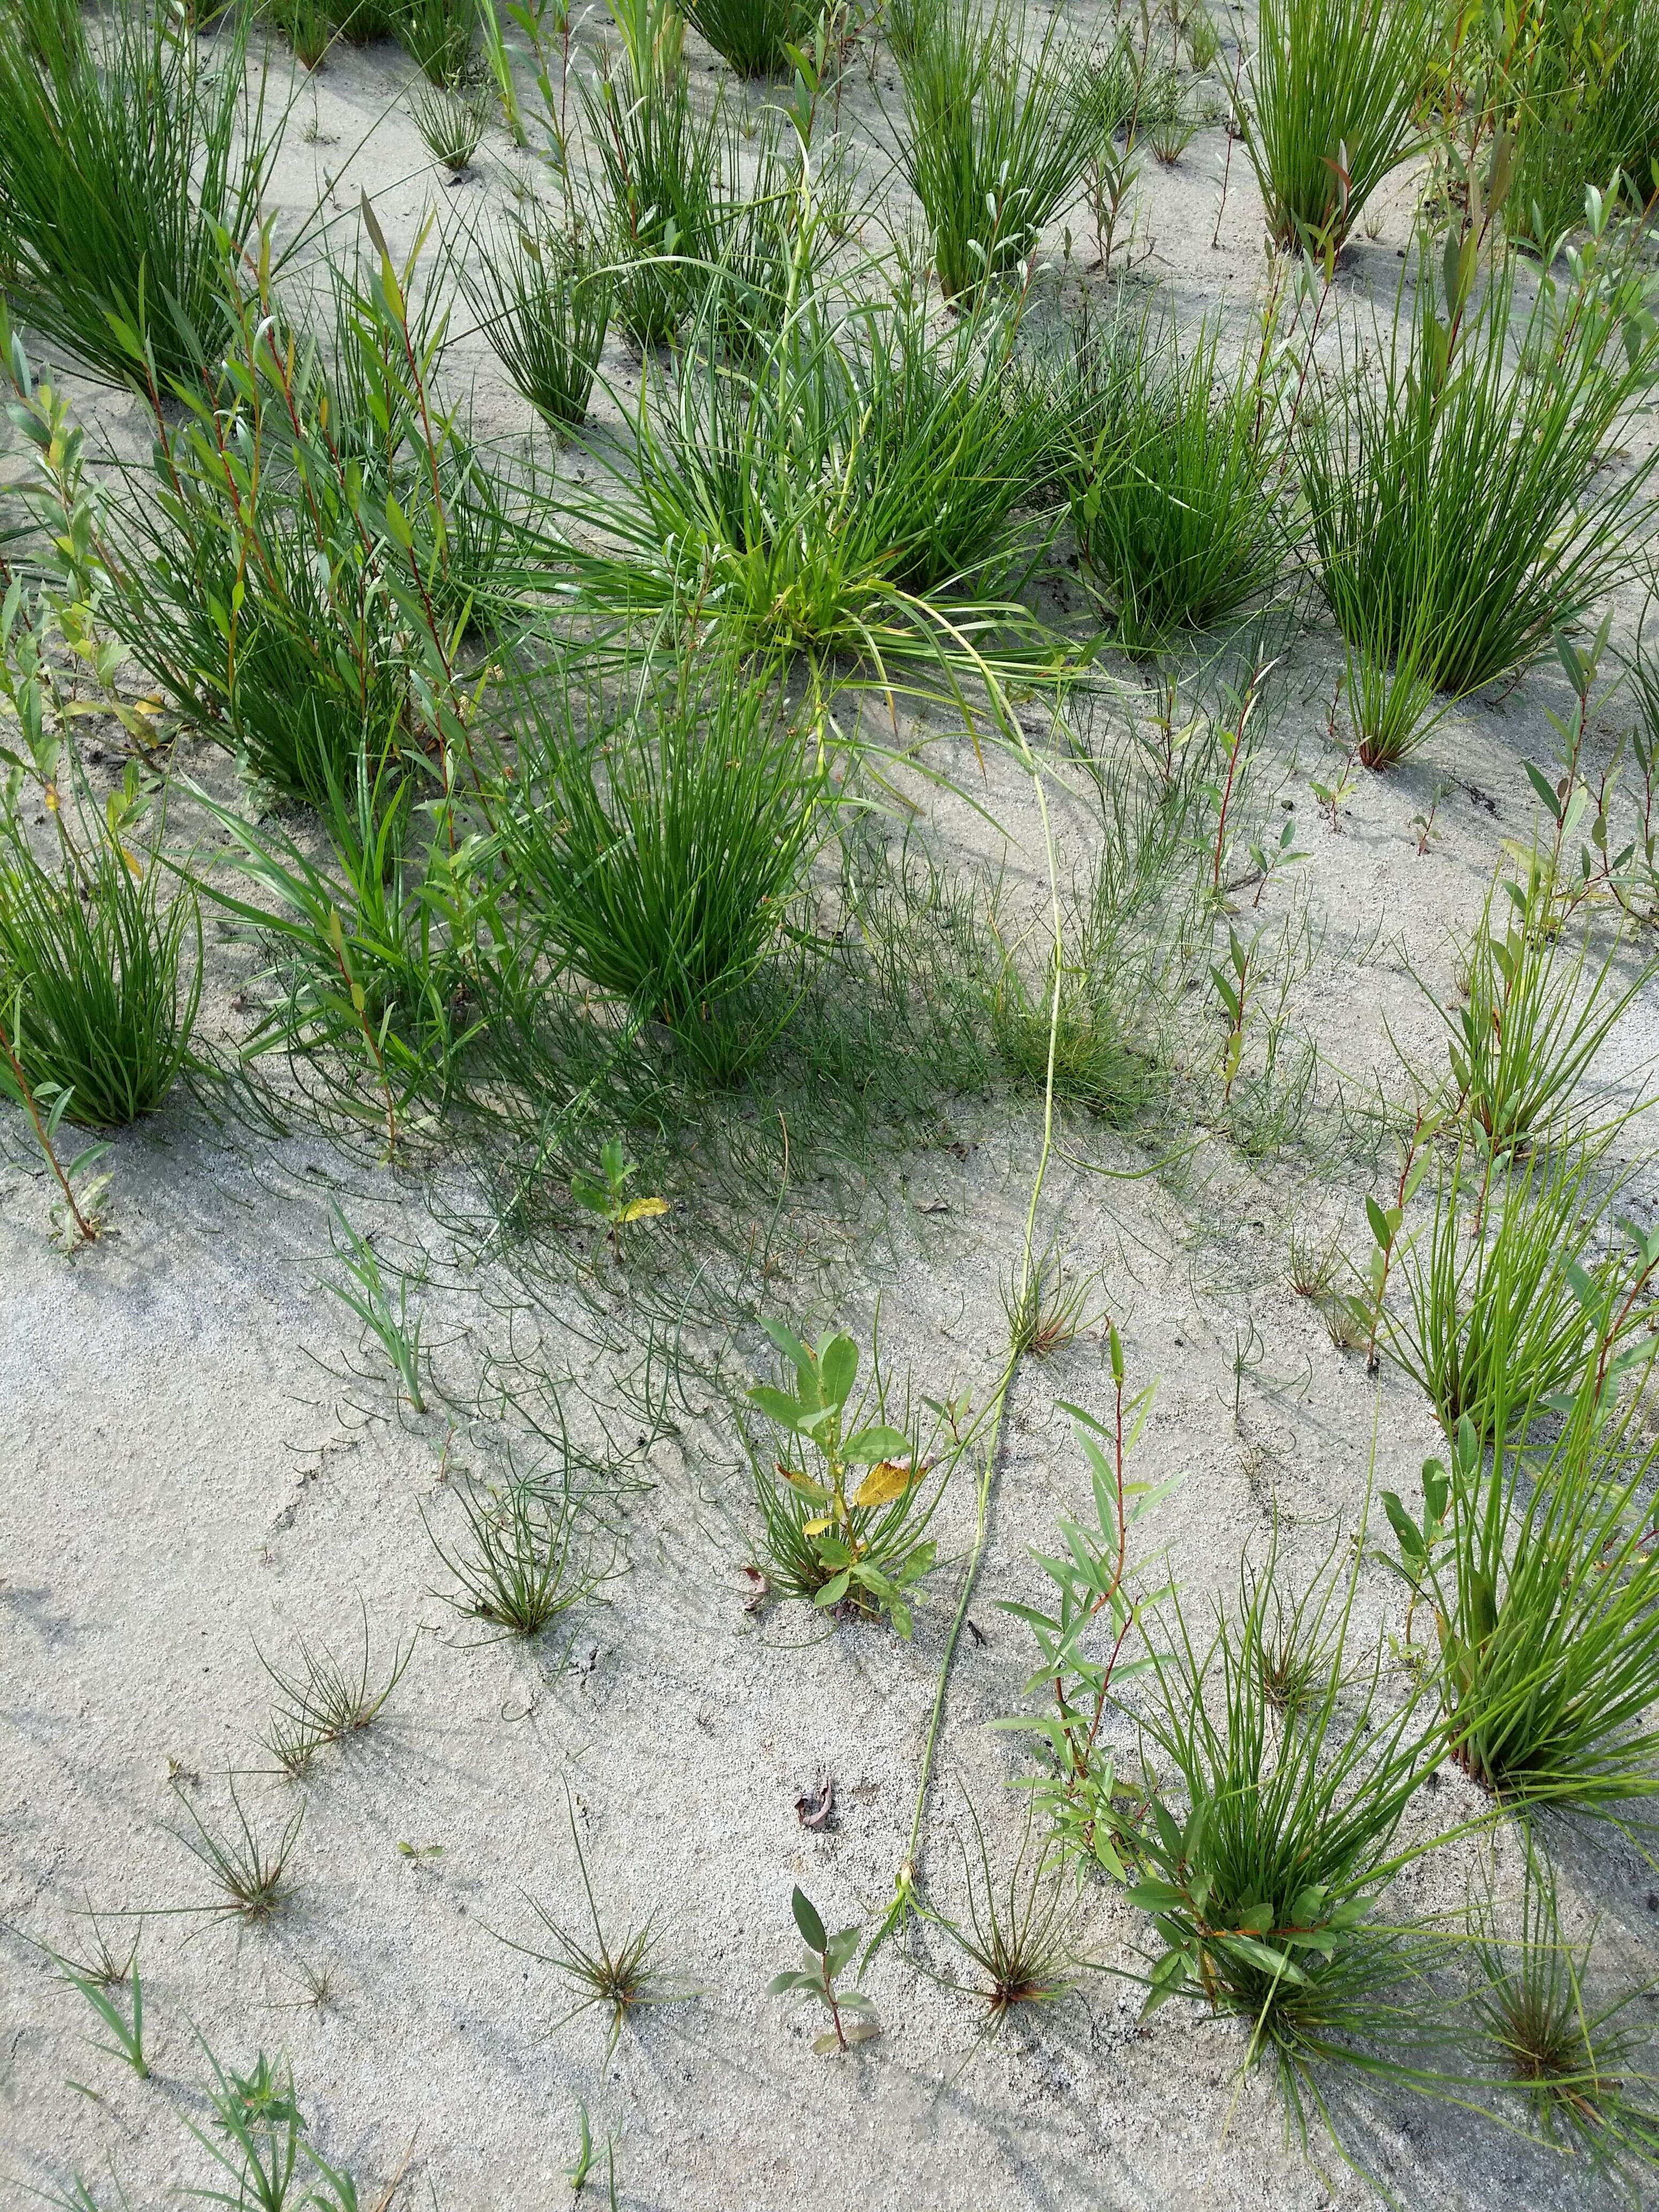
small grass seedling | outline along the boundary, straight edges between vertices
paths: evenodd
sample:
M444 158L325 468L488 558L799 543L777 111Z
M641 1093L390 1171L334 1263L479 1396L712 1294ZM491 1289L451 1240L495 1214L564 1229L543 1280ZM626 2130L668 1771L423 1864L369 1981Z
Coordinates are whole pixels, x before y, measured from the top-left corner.
M665 1978L655 1960L660 1935L656 1915L616 1942L606 1936L598 1910L567 1785L568 1820L593 1936L590 1945L525 1893L526 1901L546 1932L553 1948L548 1952L501 1936L497 1938L516 1951L552 1967L576 1993L576 2002L555 2025L555 2029L597 2006L610 2014L605 2055L610 2059L627 2020L641 2007L676 2001L690 1993ZM586 2114L583 2111L583 2136L586 2142Z
M1075 1862L1066 1864L1064 1850L1053 1837L1034 1844L1035 1802L1028 1802L1024 1833L1005 1887L994 1878L981 1824L971 1802L969 1808L975 1842L972 1856L963 1846L963 1869L968 1904L964 1923L928 1911L926 1917L945 1933L975 1974L970 1982L949 1981L946 1985L969 1992L986 2005L988 2027L997 2027L1018 2011L1060 2002L1073 1992L1082 1971L1079 1940L1085 1899L1075 1880Z
M480 88L471 84L422 83L411 94L411 114L418 133L434 160L458 179L468 171L483 138L489 118Z
M395 1306L371 1241L352 1226L337 1200L331 1203L331 1244L343 1273L343 1281L323 1280L320 1285L358 1317L366 1333L380 1343L397 1373L413 1411L418 1415L427 1411L422 1388L421 1316L410 1313L408 1279L399 1277Z
M378 1687L372 1685L370 1638L366 1601L360 1598L362 1634L362 1664L348 1666L325 1647L301 1643L299 1666L293 1674L285 1674L260 1653L261 1664L278 1691L279 1701L273 1713L273 1733L281 1731L285 1741L318 1745L338 1741L371 1725L407 1669L416 1646L412 1637L406 1646L394 1645L390 1674Z
M233 1779L228 1784L235 1826L220 1834L208 1826L180 1786L174 1784L174 1790L196 1832L173 1832L203 1865L223 1894L223 1903L204 1909L234 1912L252 1922L268 1918L289 1895L291 1887L285 1879L287 1866L303 1821L304 1807L297 1807L282 1830L274 1846L268 1846L257 1836L243 1809Z
M599 1175L580 1170L571 1180L571 1194L579 1206L606 1220L614 1258L620 1263L623 1227L639 1220L659 1218L668 1212L668 1201L661 1196L628 1197L627 1186L638 1171L637 1164L628 1159L621 1139L613 1137L601 1147Z
M1518 1936L1504 1937L1490 1869L1484 1894L1469 1901L1469 1936L1480 1977L1473 1999L1474 2012L1503 2075L1526 2101L1540 2134L1565 2149L1583 2153L1602 2172L1659 2166L1659 2086L1639 2062L1646 2039L1627 2013L1651 1988L1632 1988L1594 2009L1586 1987L1600 1923L1575 1947L1562 1934L1555 1872L1528 1826Z
M830 1937L816 1909L798 1885L792 1893L792 1911L805 1948L803 1969L780 1972L769 1985L769 1995L798 1994L809 2002L822 2004L830 2014L831 2028L814 2039L811 2049L819 2055L842 2051L880 2034L872 2001L860 1990L838 1990L836 1984L858 1949L861 1929L854 1923Z
M1315 1224L1297 1222L1291 1228L1287 1245L1286 1281L1296 1296L1320 1304L1330 1295L1337 1278L1339 1264L1338 1243L1334 1236L1322 1234Z
M111 1978L104 1969L116 1965L106 1952L95 1973L88 1973L56 1953L50 1954L64 1981L80 1993L101 2020L115 2040L95 2045L94 2048L125 2061L140 2080L149 2079L150 2069L143 2046L143 1998L136 1941L124 1967ZM131 1984L131 2018L111 1993L111 1987Z
M565 2177L569 2183L573 2197L580 2197L596 2170L598 2156L592 2141L590 2119L585 2102L578 2106L578 2145L576 2157L565 2170ZM616 2136L608 2136L603 2146L607 2185L607 2202L611 2212L617 2212L618 2200L616 2192Z
M1063 1254L1053 1246L1040 1257L1018 1260L1001 1288L1011 1356L1046 1358L1066 1347L1091 1324L1084 1309L1097 1276L1091 1274L1073 1281L1066 1277Z
M469 1530L466 1547L451 1553L427 1527L434 1548L461 1588L445 1600L459 1610L512 1634L532 1638L592 1592L602 1577L580 1557L577 1529L579 1506L567 1492L554 1497L534 1483L514 1481L501 1492L480 1502L463 1493L461 1502Z

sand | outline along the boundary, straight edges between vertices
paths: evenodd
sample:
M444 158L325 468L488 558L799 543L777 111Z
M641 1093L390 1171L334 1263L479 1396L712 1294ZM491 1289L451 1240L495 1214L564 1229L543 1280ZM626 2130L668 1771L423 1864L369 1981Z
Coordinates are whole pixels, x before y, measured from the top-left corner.
M768 2212L795 2202L925 2212L1349 2206L1384 2188L1407 2207L1562 2207L1601 2202L1593 2175L1467 2112L1382 2091L1355 2100L1349 2137L1370 2182L1318 2142L1304 2159L1234 2026L1179 2005L1139 2024L1144 1920L1104 1885L1086 1892L1085 1972L1071 1998L993 2034L937 1934L883 1952L867 1978L884 2034L843 2059L813 2055L817 2021L765 1993L796 1954L788 1896L801 1882L831 1925L880 1919L906 1849L924 1735L975 1510L971 1470L956 1478L936 1524L943 1560L912 1638L745 1602L754 1522L726 1409L692 1382L672 1433L652 1437L636 1412L648 1302L596 1250L584 1300L568 1250L533 1282L446 1226L477 1197L441 1158L400 1175L304 1132L262 1139L179 1092L159 1117L114 1140L112 1235L70 1263L46 1244L47 1185L18 1115L0 1121L0 2201L20 2206L84 2176L99 2204L148 2207L209 2179L208 2055L245 2074L259 2050L290 2069L309 2143L356 2175L362 2206L531 2212L563 2202L583 2105L629 2212ZM1257 1170L1212 1138L1181 1169L1154 1172L1161 1147L1064 1124L1041 1220L1095 1283L1082 1335L1017 1376L924 1829L923 1879L945 1910L960 1911L972 1805L1001 1868L1018 1848L1021 1741L985 1724L1023 1709L1030 1641L998 1603L1041 1593L1029 1553L1087 1492L1057 1400L1106 1407L1101 1313L1117 1319L1133 1385L1158 1384L1134 1472L1185 1478L1152 1529L1199 1618L1273 1535L1298 1578L1356 1530L1369 1480L1410 1497L1437 1432L1422 1395L1389 1366L1374 1383L1285 1281L1289 1230L1314 1219L1363 1252L1362 1194L1390 1170L1393 1141L1335 1110L1374 1074L1389 1105L1407 1096L1395 1048L1437 1067L1457 951L1507 840L1529 837L1536 808L1523 763L1548 764L1567 688L1553 664L1451 714L1408 766L1357 780L1332 820L1310 789L1337 763L1325 726L1340 653L1316 625L1269 685L1252 805L1263 820L1293 804L1306 861L1239 906L1285 974L1287 1034L1318 1048L1321 1084L1304 1139ZM928 1391L990 1389L1006 1339L1000 1288L1016 1255L1041 1133L1035 1105L1002 1092L951 1105L939 1145L893 1153L838 1212L814 1186L751 1193L756 1225L781 1201L773 1310L866 1326L879 1297L886 1361ZM612 1580L534 1645L490 1639L444 1601L452 1584L426 1529L455 1540L459 1479L545 1449L489 1393L504 1373L545 1418L550 1375L580 1440L626 1458L625 1548ZM403 58L381 49L336 56L296 91L275 194L288 224L323 193L349 251L362 190L399 251L432 206L443 222L501 211L537 164L493 128L473 173L453 187L432 169L408 118ZM1226 134L1212 121L1171 169L1147 161L1135 194L1135 283L1243 325L1265 272L1255 184ZM367 1613L377 1667L413 1638L409 1668L375 1725L292 1784L265 1771L270 1679L307 1638L350 1653ZM391 1255L423 1260L433 1410L410 1413L326 1290L331 1198ZM656 1917L669 1994L617 2039L535 1959L536 1904L580 1923L573 1817L608 1932ZM222 1821L231 1778L262 1835L302 1812L290 1901L263 1926L214 1915L177 1796ZM1658 1877L1613 1837L1558 1835L1570 1923L1601 1914L1608 1966L1652 1966ZM89 1954L93 1913L114 1947L140 1933L151 2080L88 2048L97 2023L42 1950ZM1026 788L1000 763L982 792L1007 841L950 799L930 800L938 850L1006 865L1015 907L1040 892L1042 857ZM1392 301L1415 185L1401 174L1339 277L1344 313ZM848 68L842 125L892 204L893 76L885 56ZM529 420L474 338L448 364L489 434L519 435ZM1644 987L1601 1071L1629 1098L1646 1082L1659 998ZM1479 1853L1464 1843L1416 1869L1401 1887L1412 1907L1455 1909ZM118 453L139 448L137 409L69 375L81 415ZM209 1031L228 1038L246 958L210 932ZM1364 1637L1401 1626L1399 1585L1368 1565L1357 1613ZM1449 1826L1479 1809L1470 1786L1448 1773L1410 1817ZM696 1195L684 1192L656 1234L677 1261L699 1249ZM1058 807L1067 865L1088 853L1082 800ZM797 1810L828 1776L836 1812L812 1831ZM626 395L637 365L613 342L605 369ZM185 765L230 788L223 764L197 746ZM736 1352L765 1373L763 1340L745 1324ZM1592 740L1599 757L1623 726L1615 705ZM1182 1086L1215 1085L1194 1051Z

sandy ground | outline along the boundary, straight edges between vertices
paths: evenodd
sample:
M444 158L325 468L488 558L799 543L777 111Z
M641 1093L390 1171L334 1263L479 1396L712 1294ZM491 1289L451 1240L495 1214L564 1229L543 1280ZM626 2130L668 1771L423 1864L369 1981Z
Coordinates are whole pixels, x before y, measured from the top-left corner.
M289 2062L313 2143L357 2175L362 2204L531 2212L562 2202L580 2103L617 2145L617 2202L639 2212L768 2212L787 2203L944 2208L1310 2208L1370 2202L1372 2188L1328 2153L1304 2160L1231 2027L1178 2006L1138 2025L1139 1917L1103 1888L1089 1893L1086 1974L1068 2002L988 2038L977 2005L887 1949L868 1981L885 2033L844 2062L812 2055L810 2023L764 1991L794 1954L788 1892L802 1881L831 1925L880 1916L904 1850L923 1736L974 1504L965 1471L940 1512L942 1567L913 1638L743 1607L753 1528L725 1415L696 1391L675 1434L636 1443L641 1335L600 1259L589 1302L465 1259L419 1187L302 1137L264 1140L213 1121L185 1095L113 1148L117 1234L71 1265L47 1248L40 1162L8 1123L0 1200L0 2201L19 2206L83 2174L102 2207L206 2181L205 2052L240 2071L260 2048ZM1285 1281L1290 1225L1322 1219L1356 1252L1376 1152L1335 1106L1370 1073L1402 1096L1395 1048L1437 1056L1438 1020L1412 970L1443 993L1505 838L1528 838L1534 806L1522 763L1548 761L1565 686L1553 667L1449 719L1407 768L1359 781L1334 825L1314 805L1338 655L1316 630L1273 679L1253 805L1295 804L1309 860L1261 898L1295 1034L1317 1045L1321 1085L1304 1139L1260 1173L1215 1143L1182 1174L1151 1172L1160 1149L1066 1127L1043 1214L1121 1324L1133 1381L1159 1385L1135 1472L1186 1478L1155 1531L1200 1612L1272 1532L1298 1575L1353 1532L1369 1477L1409 1495L1437 1432L1420 1395L1392 1370L1374 1386ZM999 1286L1016 1251L1040 1133L1029 1103L953 1104L953 1144L895 1158L841 1220L805 1189L785 1193L778 1309L882 1319L888 1361L927 1390L989 1389L1005 1338ZM497 1466L515 1422L492 1417L484 1360L543 1335L541 1360L514 1370L544 1414L550 1374L582 1440L629 1455L625 1571L537 1646L487 1641L453 1611L425 1523L453 1540L456 1473ZM1002 1865L1018 1844L1018 1741L983 1725L1020 1709L1030 1646L997 1601L1038 1592L1027 1552L1086 1491L1056 1400L1106 1402L1099 1328L1018 1376L925 1832L924 1876L958 1907L971 1802ZM434 204L444 219L502 208L535 163L494 131L473 176L450 188L430 169L406 114L399 56L339 55L296 94L276 190L290 221L322 192L349 242L361 188L398 245ZM1462 2111L1379 2094L1350 2115L1358 2155L1411 2207L1566 2207L1600 2201L1591 2175ZM1228 140L1208 126L1170 170L1148 161L1137 192L1136 282L1242 318L1263 278L1259 200L1237 149L1214 246ZM447 1399L422 1420L399 1408L319 1279L332 1194L388 1250L428 1255L427 1333ZM377 1726L293 1786L262 1771L270 1680L302 1638L352 1650L363 1607L380 1661L413 1637L409 1668ZM573 2019L554 1974L501 1940L536 1941L530 1898L568 1917L581 1905L568 1793L607 1929L656 1917L676 1996L607 2045L597 2013ZM213 1820L228 1813L228 1778L267 1836L302 1808L291 1903L260 1928L212 1915L173 1785ZM92 1911L113 1944L139 1929L154 2079L142 2083L88 2047L92 2017L37 1947L89 1950ZM1653 1963L1657 1877L1607 1838L1561 1838L1571 1918L1603 1914L1609 1965ZM1036 885L1041 860L1018 779L1002 773L988 796L1013 842L1001 855L964 808L939 810L939 840ZM1400 178L1340 276L1345 306L1391 298L1412 191ZM848 70L842 121L872 179L884 175L896 96L886 58ZM453 356L488 432L516 434L526 418L475 341ZM1645 991L1612 1048L1613 1073L1635 1095L1649 1070L1659 999ZM1455 1907L1474 1860L1464 1845L1414 1872L1410 1903ZM70 381L101 435L130 452L141 428L131 406ZM1365 1632L1398 1623L1397 1585L1368 1569L1359 1607ZM827 1773L836 1785L833 1825L807 1832L795 1802ZM1419 1816L1450 1823L1474 1803L1448 1778ZM694 1249L696 1204L683 1202L659 1234ZM1067 859L1087 855L1081 804L1060 819ZM635 369L617 345L606 369L625 392Z

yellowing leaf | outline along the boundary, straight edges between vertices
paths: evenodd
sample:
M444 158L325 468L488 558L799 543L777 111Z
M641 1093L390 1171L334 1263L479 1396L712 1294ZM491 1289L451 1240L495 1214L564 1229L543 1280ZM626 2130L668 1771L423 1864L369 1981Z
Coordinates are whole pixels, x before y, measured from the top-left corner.
M619 1217L623 1223L630 1223L638 1219L659 1216L668 1212L668 1202L662 1197L649 1197L631 1200L623 1208Z
M823 1516L805 1524L803 1529L803 1534L810 1537L820 1535L828 1530L831 1525L831 1516Z
M884 1459L869 1471L852 1501L856 1507L864 1508L883 1505L902 1495L915 1480L915 1471L908 1466Z
M777 1472L792 1484L816 1500L827 1503L830 1494L823 1485L801 1472L777 1462Z

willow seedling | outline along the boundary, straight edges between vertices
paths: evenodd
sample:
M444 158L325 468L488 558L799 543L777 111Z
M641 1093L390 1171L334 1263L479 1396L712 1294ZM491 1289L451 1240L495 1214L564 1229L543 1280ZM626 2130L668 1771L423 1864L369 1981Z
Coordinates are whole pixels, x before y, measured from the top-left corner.
M999 1605L1031 1631L1040 1656L1025 1689L1048 1702L1041 1715L1000 1719L994 1728L1036 1734L1048 1746L1052 1765L1024 1781L1060 1846L1125 1878L1114 1837L1113 1806L1119 1786L1114 1760L1100 1738L1108 1705L1117 1688L1148 1666L1147 1654L1132 1649L1139 1638L1146 1609L1161 1593L1143 1594L1131 1588L1131 1533L1140 1520L1175 1492L1181 1477L1152 1485L1129 1477L1127 1461L1151 1407L1152 1389L1129 1395L1121 1339L1114 1322L1107 1329L1114 1405L1107 1422L1064 1401L1055 1409L1067 1414L1090 1476L1092 1525L1067 1516L1058 1523L1063 1550L1030 1554L1053 1586L1052 1609L1006 1599Z
M769 1995L798 1995L807 2002L823 2006L830 2014L831 2028L813 2040L813 2052L822 2055L848 2050L852 2045L877 2037L881 2033L872 2001L860 1990L836 1987L858 1949L861 1929L854 1923L830 1936L816 1908L798 1885L792 1893L792 1911L805 1949L803 1969L780 1972L769 1985Z
M56 1147L58 1131L72 1103L72 1091L54 1085L38 1091L30 1083L16 1049L21 1029L21 990L18 990L6 1015L0 1015L0 1051L5 1064L0 1067L0 1091L24 1107L44 1157L63 1194L52 1212L52 1224L68 1254L98 1240L105 1224L98 1204L109 1176L96 1177L76 1191L76 1178L108 1152L108 1145L99 1143L85 1148L65 1164Z
M668 1201L660 1196L629 1197L626 1187L638 1171L637 1164L628 1160L622 1140L612 1137L601 1147L599 1176L580 1170L572 1179L570 1193L579 1206L606 1220L614 1258L620 1263L623 1227L639 1220L659 1218L668 1212Z

